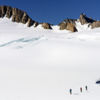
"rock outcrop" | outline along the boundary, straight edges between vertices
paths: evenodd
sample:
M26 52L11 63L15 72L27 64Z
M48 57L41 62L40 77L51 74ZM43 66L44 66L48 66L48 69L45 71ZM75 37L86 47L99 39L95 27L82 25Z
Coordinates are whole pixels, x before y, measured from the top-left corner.
M24 12L16 8L13 8L12 11L12 21L14 22L18 22L18 23L22 21L22 18L24 14Z
M52 29L51 25L48 23L42 23L42 27L45 29Z
M67 25L67 23L63 22L59 24L60 28L60 30L62 30L66 29Z
M73 32L76 32L77 30L75 25L75 21L78 21L75 19L67 19L65 20L59 24L60 28L60 30L65 30L63 29L69 30Z
M29 27L33 25L35 21L34 21L30 18L28 18L27 26Z
M92 23L96 21L94 20L93 19L88 17L84 14L81 14L79 20L82 25L89 23Z
M8 6L7 8L6 15L7 18L11 18L12 14L12 7Z
M26 12L24 12L21 22L24 24L26 24L28 20L29 17Z
M17 8L12 8L11 6L7 6L3 5L5 6L0 6L0 18L7 17L8 18L12 18L12 21L15 22L20 23L27 24L28 27L35 26L33 27L37 27L40 23L39 24L36 20L35 22L32 18L30 18L26 12L21 10ZM84 14L81 14L79 19L78 20L76 19L66 19L62 22L59 24L60 30L69 30L73 32L77 32L78 31L76 27L76 22L78 21L82 24L80 25L88 24L89 27L90 25L92 29L95 28L100 27L100 21L97 21L93 19L88 17ZM45 23L41 23L42 27L45 29L52 29L51 24L47 23L43 22Z
M30 27L35 23L35 28L38 24L37 23L39 22L36 22L29 17L27 13L17 8L13 8L9 6L0 6L0 16L2 19L5 15L7 18L11 18L12 16L12 21L14 22L26 24L27 22L27 26Z
M100 27L100 21L95 21L97 22L92 22L94 23L90 24L92 29L95 28L96 28Z
M69 23L71 23L75 25L75 21L77 21L77 19L66 19L62 22Z
M66 29L72 31L73 32L77 32L77 30L74 24L70 23L67 23L67 25Z
M26 24L27 22L27 26L30 27L34 25L34 27L36 27L40 24L39 23L33 20L31 20L33 19L29 17L27 13L17 8L13 8L9 6L0 6L0 16L2 19L5 15L7 18L11 18L12 16L12 21L14 22ZM45 29L52 29L51 25L48 23L42 23L42 27Z
M7 9L7 7L5 6L0 6L0 17L4 18L3 17L5 16Z
M38 22L34 22L34 27L36 27L40 24Z

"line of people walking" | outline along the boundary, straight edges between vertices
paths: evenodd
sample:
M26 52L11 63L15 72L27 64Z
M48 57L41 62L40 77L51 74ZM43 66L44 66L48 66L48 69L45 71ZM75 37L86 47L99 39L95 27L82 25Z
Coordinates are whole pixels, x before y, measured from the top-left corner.
M83 88L81 86L80 88L80 92L82 93L83 92ZM70 95L72 95L72 91L73 92L71 88L69 91ZM85 86L85 90L88 91L88 86Z

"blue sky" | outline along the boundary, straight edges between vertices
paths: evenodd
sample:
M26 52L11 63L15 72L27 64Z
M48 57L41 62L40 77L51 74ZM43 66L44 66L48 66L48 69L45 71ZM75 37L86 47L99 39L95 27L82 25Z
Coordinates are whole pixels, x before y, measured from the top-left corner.
M13 7L19 8L26 11L31 18L39 22L48 22L52 24L56 24L60 23L63 19L70 18L79 18L80 13L85 13L86 15L95 19L100 19L100 0L0 0L0 5L9 5Z

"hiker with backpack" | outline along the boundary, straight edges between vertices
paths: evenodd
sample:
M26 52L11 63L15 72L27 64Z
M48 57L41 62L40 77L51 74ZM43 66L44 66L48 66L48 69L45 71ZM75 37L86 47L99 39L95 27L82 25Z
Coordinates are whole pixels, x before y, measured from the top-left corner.
M85 88L86 92L88 89L88 87L86 85Z

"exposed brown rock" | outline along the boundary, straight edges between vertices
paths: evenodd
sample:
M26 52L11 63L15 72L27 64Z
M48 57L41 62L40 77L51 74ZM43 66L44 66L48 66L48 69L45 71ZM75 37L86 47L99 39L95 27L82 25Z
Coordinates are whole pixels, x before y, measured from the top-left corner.
M7 9L6 13L6 17L9 18L12 16L12 7L8 6Z
M29 27L33 25L33 23L35 28L36 26L40 23L36 22L29 17L27 13L17 8L13 8L9 6L0 6L0 17L2 17L6 16L8 18L12 17L12 21L14 22L18 22L19 24L19 22L25 24L27 23L28 28Z
M95 21L97 22L93 22L91 25L91 28L96 28L100 27L100 21Z
M27 26L30 27L34 24L35 20L34 22L31 18L28 18Z
M60 25L60 30L62 30L66 29L67 25L67 23L60 23L59 27Z
M22 19L24 12L16 8L13 8L12 11L12 21L15 22L21 22L22 20Z
M92 23L96 21L94 20L93 19L88 17L84 14L81 14L79 20L82 25L89 23Z
M21 22L24 24L26 24L28 20L29 17L26 12L24 12Z
M65 20L59 24L60 28L60 30L65 30L63 29L69 30L73 32L76 32L77 30L75 26L75 23L76 19L67 19Z
M50 24L48 23L42 23L42 27L45 29L52 29Z
M4 17L6 13L7 9L7 7L5 6L0 6L0 17Z
M75 25L75 21L77 21L77 19L65 19L64 22L67 23L71 23Z
M74 24L70 23L67 23L67 25L66 29L72 31L72 32L76 32L77 30Z

